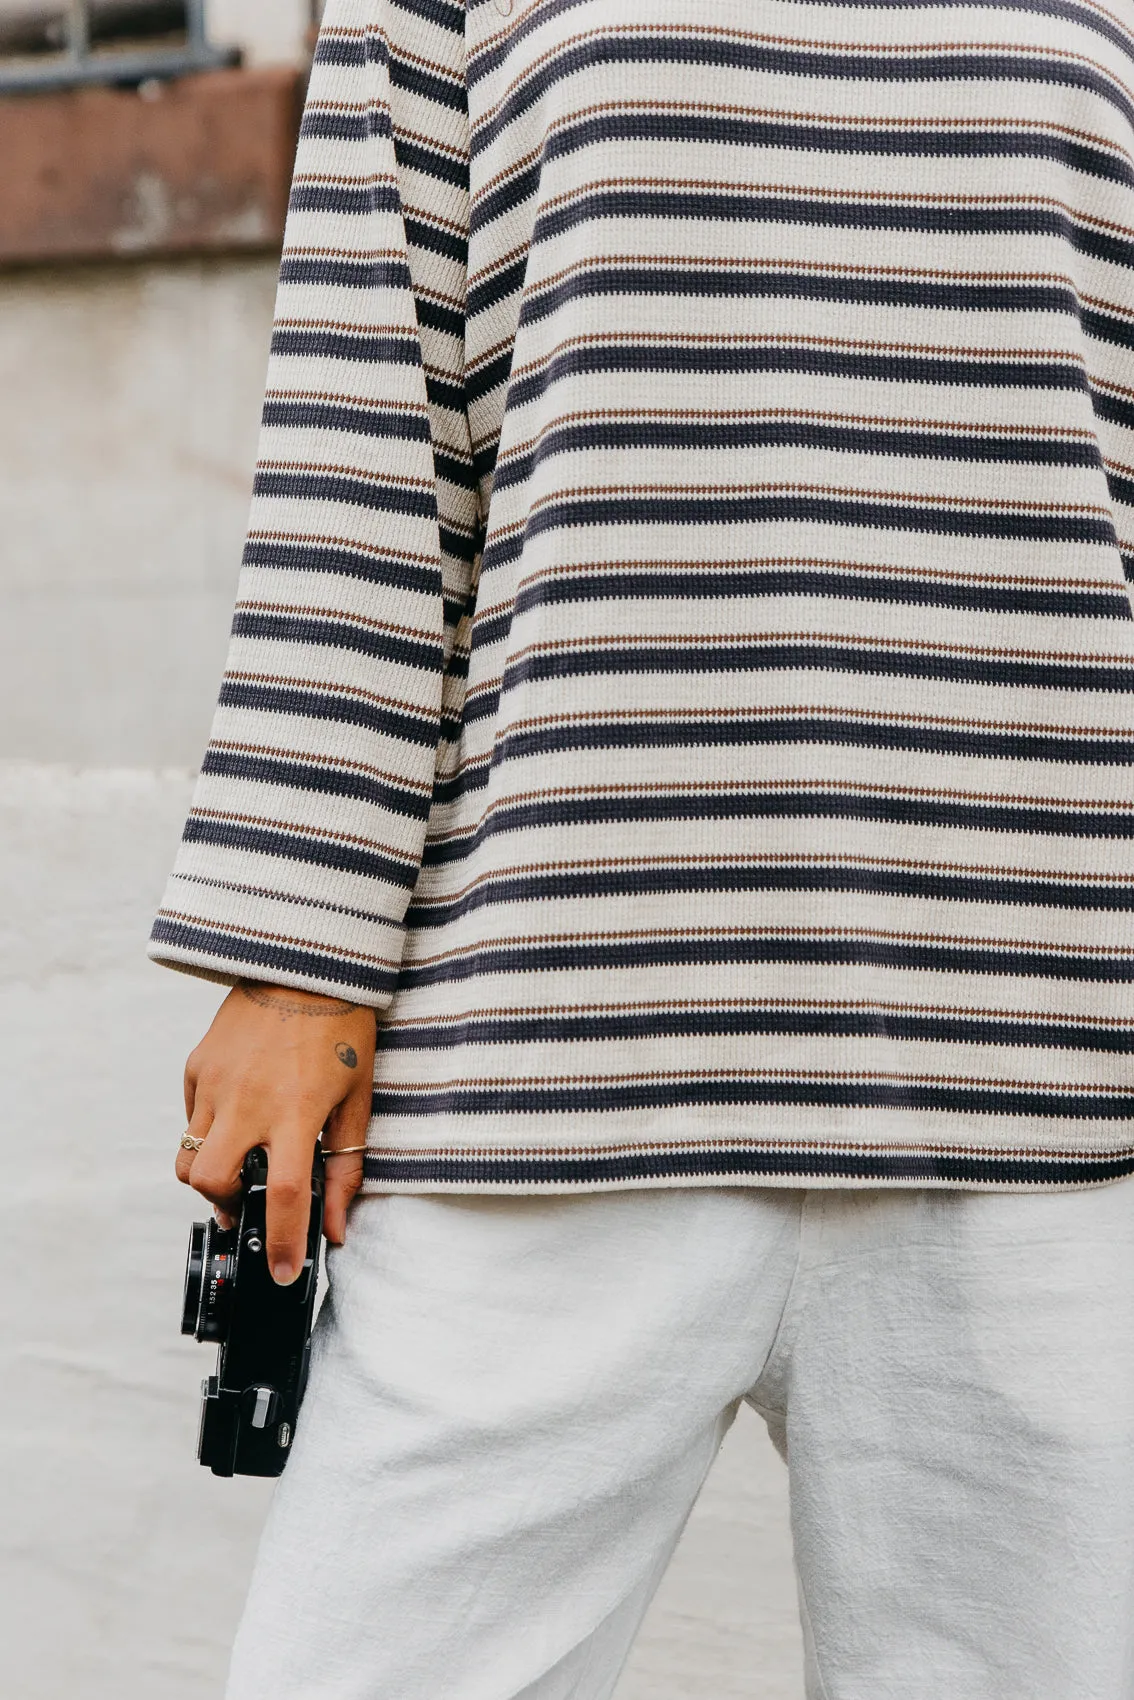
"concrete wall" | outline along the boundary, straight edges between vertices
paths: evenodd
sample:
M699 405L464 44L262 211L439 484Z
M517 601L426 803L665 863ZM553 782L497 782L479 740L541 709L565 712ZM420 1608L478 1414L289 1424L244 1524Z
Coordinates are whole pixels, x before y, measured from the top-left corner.
M214 1354L177 1333L187 1224L204 1207L173 1179L183 1059L212 1016L217 990L202 981L156 969L143 959L144 939L189 798L186 773L0 762L0 1076L4 1083L4 1179L0 1272L0 1692L4 1700L220 1700L227 1650L270 1490L264 1482L214 1479L194 1459L198 1388ZM616 1700L801 1700L800 1651L786 1510L785 1474L755 1418L743 1412L699 1503L620 1685Z
M0 275L0 756L146 766L195 765L199 759L221 670L248 503L274 293L275 259L254 257L31 270Z
M0 271L0 757L106 764L195 766L200 757L221 669L249 497L274 295L276 256ZM239 44L248 64L300 63L313 0L209 0L206 19L214 40ZM19 11L28 0L0 0L0 7Z

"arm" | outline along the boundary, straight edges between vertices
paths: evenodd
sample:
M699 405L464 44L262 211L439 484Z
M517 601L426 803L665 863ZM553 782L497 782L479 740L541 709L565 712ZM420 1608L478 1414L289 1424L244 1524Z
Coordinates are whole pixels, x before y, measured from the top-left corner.
M313 1142L328 1115L337 1117L334 1144L360 1144L368 1115L375 1018L390 997L401 957L403 918L420 865L438 745L444 675L476 548L478 509L464 400L463 338L468 208L463 6L451 0L329 0L307 98L284 248L254 497L226 673L186 832L151 938L153 959L233 986L187 1072L187 1109L208 1144L180 1175L221 1206L232 1200L242 1154L255 1142L270 1147L269 1238L281 1264L299 1242L283 1192L308 1172ZM345 1194L361 1181L361 1160L340 1159L328 1173L328 1231L340 1238ZM335 1053L340 1042L358 1057L352 1070Z

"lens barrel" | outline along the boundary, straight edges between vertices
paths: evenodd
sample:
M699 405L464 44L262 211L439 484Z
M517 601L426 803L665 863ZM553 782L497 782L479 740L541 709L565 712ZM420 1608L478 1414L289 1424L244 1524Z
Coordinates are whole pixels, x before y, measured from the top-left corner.
M185 1272L181 1334L194 1336L200 1342L220 1342L225 1335L235 1274L237 1230L221 1230L215 1221L192 1224Z
M182 1335L196 1335L200 1307L203 1279L206 1224L196 1221L191 1227L183 1290L183 1307L181 1330Z

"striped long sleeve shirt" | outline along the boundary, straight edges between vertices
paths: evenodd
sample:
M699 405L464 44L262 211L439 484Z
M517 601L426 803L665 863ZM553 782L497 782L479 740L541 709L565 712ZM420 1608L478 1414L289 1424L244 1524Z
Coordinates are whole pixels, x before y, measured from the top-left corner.
M248 977L347 997L377 1010L378 1046L366 1184L373 1188L546 1191L679 1184L1036 1186L1086 1184L1134 1171L1134 16L1126 0L328 0L306 104L282 262L254 498L226 672L194 803L150 946L156 960L227 981Z

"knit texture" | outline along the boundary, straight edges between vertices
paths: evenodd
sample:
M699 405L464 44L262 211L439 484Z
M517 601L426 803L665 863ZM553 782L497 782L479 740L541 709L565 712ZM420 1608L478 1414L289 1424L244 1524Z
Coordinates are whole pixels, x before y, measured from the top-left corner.
M695 1183L1066 1186L1134 1172L1134 351L1134 28L1128 8L1072 0L469 0L329 0L310 84L287 227L255 494L227 670L194 805L150 947L157 960L229 980L243 975L366 1001L380 1012L368 1186L500 1191Z

